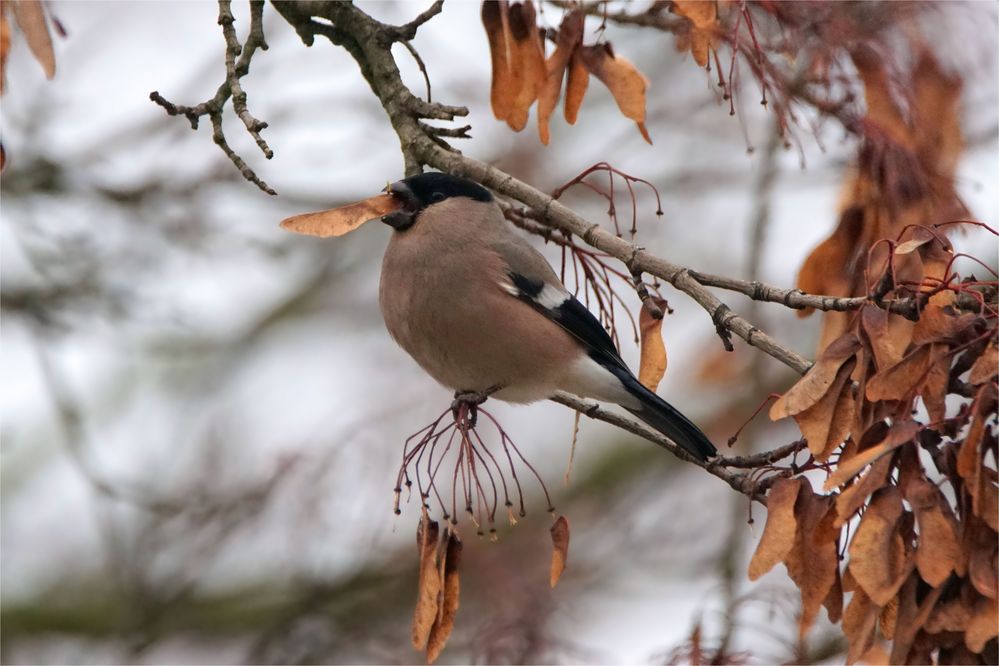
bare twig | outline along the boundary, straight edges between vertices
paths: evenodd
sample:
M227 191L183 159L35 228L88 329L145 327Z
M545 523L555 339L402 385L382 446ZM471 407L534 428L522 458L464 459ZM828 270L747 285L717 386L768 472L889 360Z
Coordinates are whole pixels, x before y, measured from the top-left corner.
M267 183L260 179L252 168L229 146L223 130L222 115L225 104L232 97L234 110L267 159L273 158L273 152L259 133L268 126L248 112L247 96L241 85L240 79L248 73L252 58L257 49L267 50L262 24L263 0L250 0L250 27L248 36L244 44L240 45L233 26L235 20L231 10L231 0L219 0L219 19L226 45L225 58L226 76L213 97L195 106L178 105L168 101L157 91L150 92L150 99L165 109L169 116L182 115L188 119L193 130L198 128L200 118L206 116L210 119L213 129L213 140L247 180L253 183L263 191L271 195L277 194Z

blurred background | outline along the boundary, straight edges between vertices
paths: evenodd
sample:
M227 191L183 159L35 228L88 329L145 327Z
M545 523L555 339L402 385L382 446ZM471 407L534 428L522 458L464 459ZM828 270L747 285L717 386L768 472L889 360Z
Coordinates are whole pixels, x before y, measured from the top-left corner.
M403 173L395 135L348 53L320 41L308 49L269 5L264 11L269 51L258 53L243 84L276 157L265 161L230 109L226 119L229 142L280 195L272 198L245 181L212 141L207 120L197 132L147 99L153 89L179 105L208 100L222 80L224 46L213 2L54 2L48 6L69 34L56 40L57 76L48 82L15 31L3 100L2 259L2 510L2 660L8 663L408 663L423 659L409 645L409 624L416 595L415 500L393 516L392 495L404 440L448 407L452 395L423 374L384 332L377 305L378 266L390 229L373 223L344 238L320 240L290 235L276 226L285 216L368 197ZM693 635L734 662L841 662L839 632L826 623L799 642L795 620L800 602L782 567L751 585L744 571L766 514L722 482L619 430L583 419L570 480L565 481L574 413L552 403L518 406L488 405L537 470L572 527L569 567L556 590L548 589L549 519L539 487L526 483L528 518L490 542L465 531L461 611L440 663L661 663L684 660ZM654 199L640 189L638 242L671 261L701 270L790 287L803 258L835 226L840 183L857 145L833 122L802 130L790 150L774 139L773 122L750 90L734 118L705 75L662 34L608 26L605 36L649 77L649 147L595 80L574 128L554 117L551 147L540 146L533 122L519 135L494 120L489 108L489 54L476 2L454 2L421 30L414 44L427 64L435 101L468 105L474 139L457 147L549 192L599 160L652 182L662 194L664 217L656 218ZM784 390L795 378L787 368L739 343L726 355L706 313L679 292L663 290L674 312L663 325L670 362L661 393L723 444L771 392ZM966 152L959 168L959 190L976 218L999 220L996 4L948 2L931 16L946 66L963 73ZM797 320L793 311L725 294L729 305L799 352L812 356L820 319ZM772 448L797 438L797 429L758 417L740 439L734 454ZM954 238L959 250L997 264L994 237L973 231ZM377 2L360 5L379 19L403 23L424 7L417 3ZM578 187L564 200L591 220L606 220L606 202ZM423 94L422 76L405 49L396 47L400 69L414 92ZM634 366L638 351L625 324L622 354ZM236 29L244 36L248 7L236 3ZM543 20L557 26L559 12L549 7ZM620 291L633 308L639 301L624 285ZM558 248L542 248L557 263Z

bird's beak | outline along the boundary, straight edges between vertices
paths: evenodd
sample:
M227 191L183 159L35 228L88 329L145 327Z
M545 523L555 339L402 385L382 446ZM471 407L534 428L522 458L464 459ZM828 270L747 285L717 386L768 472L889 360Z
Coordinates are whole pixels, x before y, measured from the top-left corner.
M382 216L381 221L398 231L403 231L412 226L420 207L419 200L404 181L398 181L388 186L387 191L400 203L400 208Z
M311 213L302 214L287 218L280 223L280 227L296 233L320 237L340 236L352 231L368 221L376 219L385 220L385 216L390 216L404 207L405 201L394 193L387 192L358 202L337 208Z

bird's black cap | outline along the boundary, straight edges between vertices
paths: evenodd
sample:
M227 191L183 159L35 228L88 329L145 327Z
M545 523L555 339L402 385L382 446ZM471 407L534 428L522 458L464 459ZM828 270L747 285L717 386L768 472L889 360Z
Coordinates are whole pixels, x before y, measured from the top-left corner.
M389 185L388 191L402 203L404 208L381 217L382 221L398 231L404 231L414 224L419 213L427 207L453 197L463 197L482 202L491 202L494 198L488 190L472 181L445 173L431 172L407 178Z
M477 183L463 178L440 172L430 172L407 178L391 186L392 191L409 198L421 208L425 207L452 197L466 197L477 201L486 202L492 201L493 197L489 191Z

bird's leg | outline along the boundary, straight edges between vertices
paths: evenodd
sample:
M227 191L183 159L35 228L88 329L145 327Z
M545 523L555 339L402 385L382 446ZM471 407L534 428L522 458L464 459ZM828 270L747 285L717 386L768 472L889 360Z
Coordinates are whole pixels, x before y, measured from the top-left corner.
M468 406L468 421L470 426L474 428L476 424L477 414L477 407L486 401L490 395L501 388L498 384L483 391L456 391L454 395L454 399L451 406L455 421L458 421L462 404Z

